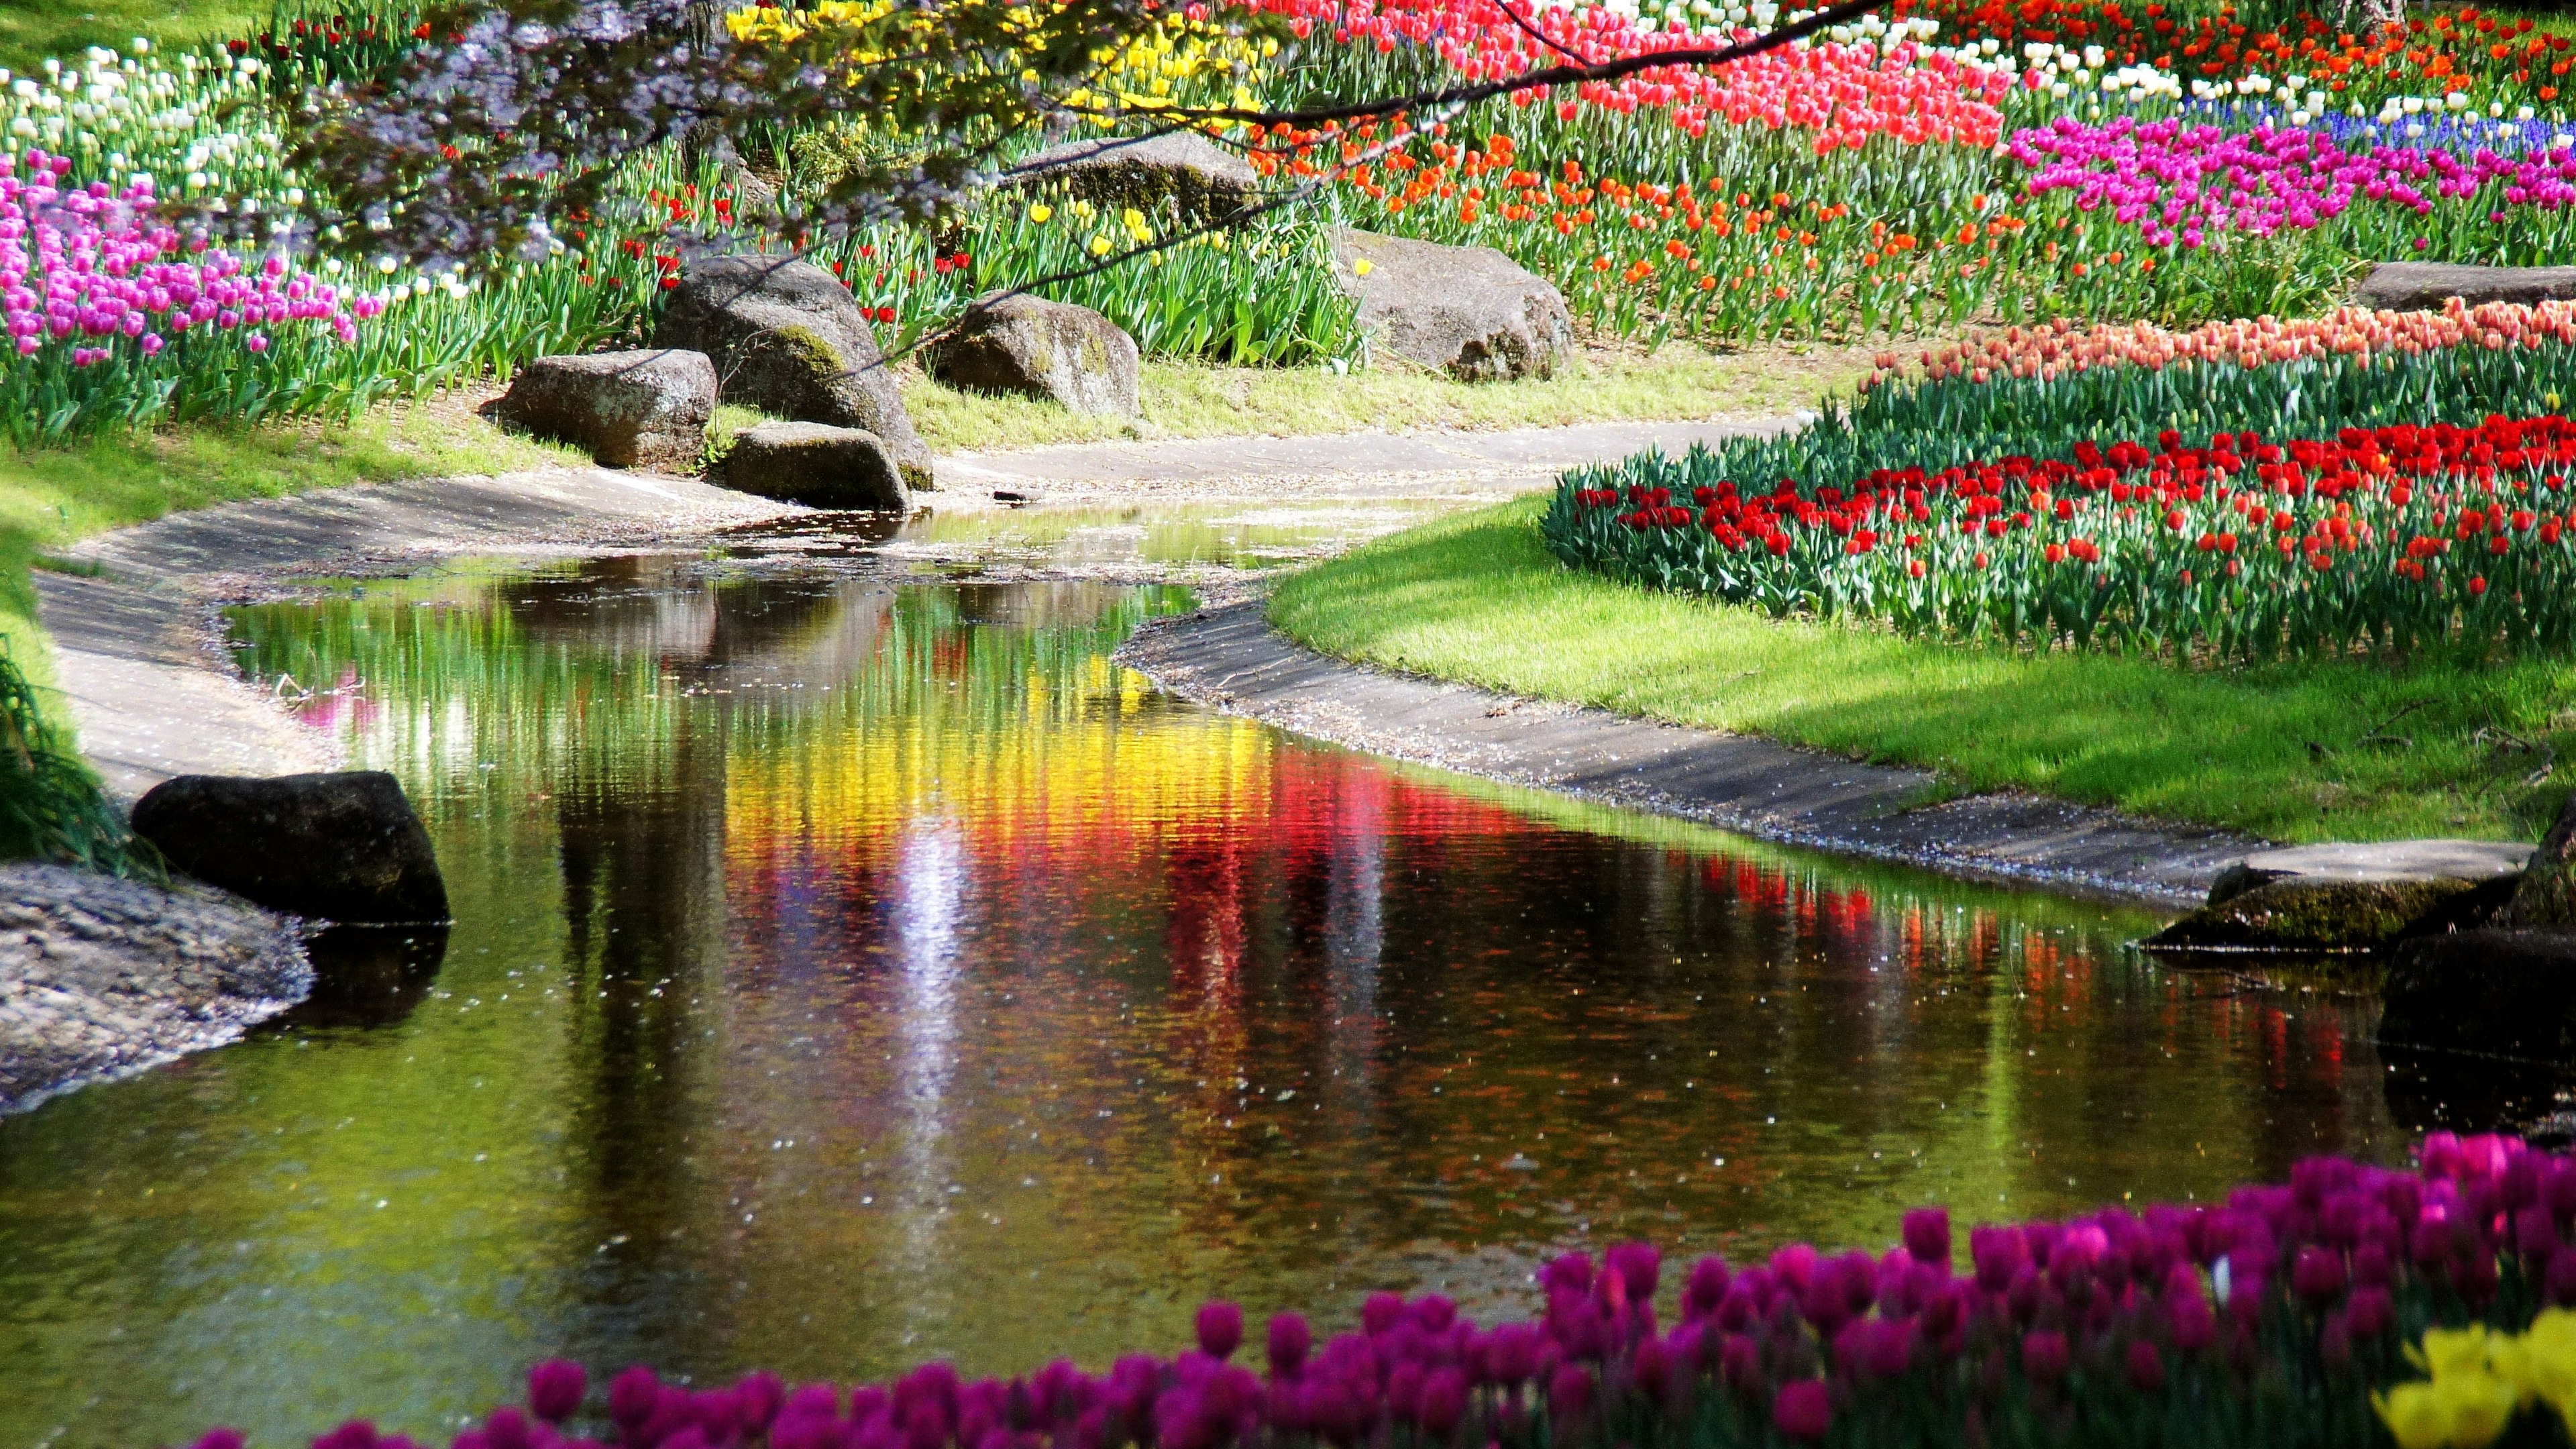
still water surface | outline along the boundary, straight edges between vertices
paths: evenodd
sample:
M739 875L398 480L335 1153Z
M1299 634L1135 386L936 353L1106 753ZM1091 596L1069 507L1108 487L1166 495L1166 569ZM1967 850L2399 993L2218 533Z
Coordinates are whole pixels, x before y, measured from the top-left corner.
M645 557L518 573L470 566L237 613L246 668L312 690L307 716L407 783L431 824L458 917L448 938L335 945L348 981L240 1044L0 1120L0 1447L164 1443L222 1421L279 1444L355 1413L426 1433L505 1395L523 1364L551 1351L710 1376L769 1366L792 1378L879 1375L936 1354L979 1372L1179 1343L1204 1296L1349 1315L1364 1288L1441 1286L1482 1314L1520 1306L1538 1254L1633 1235L1742 1255L1794 1238L1883 1244L1906 1205L1943 1199L1972 1219L2215 1192L2319 1150L2401 1154L2365 1000L2252 991L2152 969L2122 947L2153 922L2131 911L1755 846L1724 835L1396 767L1162 698L1108 655L1178 591L1093 584L927 584L793 566Z

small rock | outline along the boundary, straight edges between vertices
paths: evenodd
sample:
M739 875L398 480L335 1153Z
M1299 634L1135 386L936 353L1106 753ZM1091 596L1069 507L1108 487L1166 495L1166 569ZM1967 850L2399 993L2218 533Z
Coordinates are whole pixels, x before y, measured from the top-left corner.
M2447 877L2398 879L2352 879L2299 875L2261 883L2208 904L2168 926L2143 944L2152 949L2222 948L2325 952L2378 950L2409 938L2478 923L2504 902L2513 887L2510 875L2482 880Z
M2552 932L2484 929L2426 936L2399 946L2383 990L2384 1011L2378 1034L2384 1041L2559 1062L2576 1061L2576 935Z
M1228 216L1255 197L1260 179L1247 160L1196 132L1182 131L1144 139L1092 138L1050 147L1026 158L1003 178L1007 186L1061 183L1068 194L1108 206L1150 210L1170 199L1184 216L1203 219Z
M904 481L882 439L864 430L809 423L768 423L741 431L720 464L720 482L728 488L823 509L862 511L900 511L910 507Z
M2499 913L2496 924L2505 927L2576 932L2576 792L2571 792L2552 827L2543 837L2515 891L2514 896Z
M2486 881L2522 871L2531 849L2509 842L2445 839L2355 843L2329 843L2256 852L2222 870L2212 885L2208 903L2215 905L2262 885L2290 878L2359 882L2377 882L2434 879Z
M932 486L930 455L905 412L894 379L883 363L873 326L845 285L820 267L787 257L730 256L701 259L687 267L679 286L668 293L655 338L658 346L695 348L713 358L721 398L792 420L867 430L883 441L910 487Z
M149 790L134 806L131 825L180 871L274 910L333 922L374 924L445 921L449 907L430 839L393 775L378 770L261 777L195 775L174 777Z
M2537 303L2544 300L2576 298L2576 266L2536 267L2500 267L2435 263L2401 262L2378 264L2354 292L2353 304L2383 310L2438 310L2454 295L2472 307L2487 302Z
M923 364L930 375L953 386L978 391L1012 393L1051 399L1073 412L1135 417L1141 413L1138 385L1139 350L1131 337L1102 314L1084 307L1016 294L976 302L954 334L924 351Z
M522 368L492 411L499 420L540 436L580 446L604 466L656 468L674 472L695 471L703 452L706 427L717 397L718 381L711 359L699 351L666 348L538 358Z
M1373 345L1464 381L1549 377L1573 347L1571 318L1559 290L1492 248L1452 246L1337 227L1332 236L1334 277L1359 302L1358 323L1371 334Z

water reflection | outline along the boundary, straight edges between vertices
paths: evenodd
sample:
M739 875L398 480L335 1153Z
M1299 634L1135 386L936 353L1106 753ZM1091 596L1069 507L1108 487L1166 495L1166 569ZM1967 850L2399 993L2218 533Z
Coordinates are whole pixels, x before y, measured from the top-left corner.
M1520 1303L1533 1256L1625 1234L1748 1253L1791 1237L1881 1243L1905 1205L1946 1199L1971 1219L2214 1192L2320 1149L2397 1154L2364 1000L2244 991L2143 966L2120 947L2151 923L2116 910L1767 850L1709 832L1396 769L1165 700L1107 660L1119 639L1177 594L1086 585L910 586L836 575L738 578L691 559L628 559L526 576L469 569L238 616L254 671L336 683L304 707L424 801L458 915L441 961L399 956L375 1017L319 1012L229 1049L0 1122L0 1442L136 1445L231 1420L281 1441L353 1412L424 1430L507 1393L516 1367L547 1351L717 1375L760 1364L797 1378L878 1373L938 1353L978 1372L1184 1340L1189 1309L1209 1293L1347 1312L1364 1286L1442 1285L1480 1313Z

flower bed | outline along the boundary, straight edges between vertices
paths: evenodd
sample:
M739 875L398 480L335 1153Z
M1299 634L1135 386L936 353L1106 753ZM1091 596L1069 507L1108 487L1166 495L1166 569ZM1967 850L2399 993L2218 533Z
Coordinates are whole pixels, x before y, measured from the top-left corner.
M2315 324L2224 324L2186 335L2145 328L2007 334L1980 347L1926 354L1916 376L1884 370L1856 408L1784 440L1751 440L1568 474L1541 526L1552 550L1568 561L1660 587L1697 591L1771 611L1880 620L1908 633L2257 659L2369 649L2403 653L2443 644L2562 651L2576 646L2567 474L2576 458L2559 400L2576 392L2576 307L2551 304L2395 317L2350 310Z
M1556 1258L1537 1276L1545 1312L1527 1321L1480 1327L1439 1295L1369 1297L1355 1330L1319 1342L1305 1317L1282 1312L1266 1325L1263 1373L1239 1363L1246 1318L1231 1302L1199 1310L1194 1351L1126 1356L1100 1374L1061 1361L1016 1378L967 1381L937 1362L881 1385L798 1387L759 1373L726 1388L688 1389L632 1367L595 1396L581 1367L552 1360L531 1371L526 1407L503 1407L454 1438L455 1449L721 1449L760 1442L778 1449L1217 1449L1226 1445L1574 1445L2344 1445L2374 1442L2383 1414L2406 1449L2484 1445L2509 1428L2533 1443L2563 1442L2576 1362L2576 1326L2560 1306L2576 1300L2576 1162L2505 1138L2432 1136L2414 1172L2321 1157L2297 1164L2287 1186L2238 1188L2223 1204L2109 1208L2065 1221L1975 1227L1962 1270L1945 1210L1907 1213L1900 1247L1830 1256L1799 1243L1754 1266L1701 1258L1668 1291L1660 1252L1642 1243ZM412 1440L357 1421L315 1439L315 1449L411 1449ZM217 1429L197 1449L241 1449L241 1435Z

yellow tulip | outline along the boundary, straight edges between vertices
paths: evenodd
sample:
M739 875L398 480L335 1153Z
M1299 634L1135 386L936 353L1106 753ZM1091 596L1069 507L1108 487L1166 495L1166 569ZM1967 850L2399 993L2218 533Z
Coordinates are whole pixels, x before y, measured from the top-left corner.
M1355 276L1366 277L1373 269L1373 263L1364 257L1354 261L1353 269Z
M1049 221L1053 214L1052 208L1044 203L1031 204L1028 210L1028 216L1031 222L1042 225Z
M2449 1415L2437 1399L2429 1382L2415 1381L2395 1385L2384 1394L2373 1396L2374 1406L2400 1449L2441 1449L2449 1442Z
M2438 1377L2430 1385L2438 1401L2442 1403L2449 1422L2449 1442L2461 1449L2484 1449L2500 1436L2514 1414L2520 1395L2513 1385L2481 1372Z
M2428 1329L2417 1346L2407 1355L2437 1380L2449 1374L2482 1372L2487 1358L2489 1330L2483 1325L2474 1324L2464 1329Z
M1089 250L1095 256L1104 256L1112 249L1112 244L1105 235L1095 235L1089 244Z

